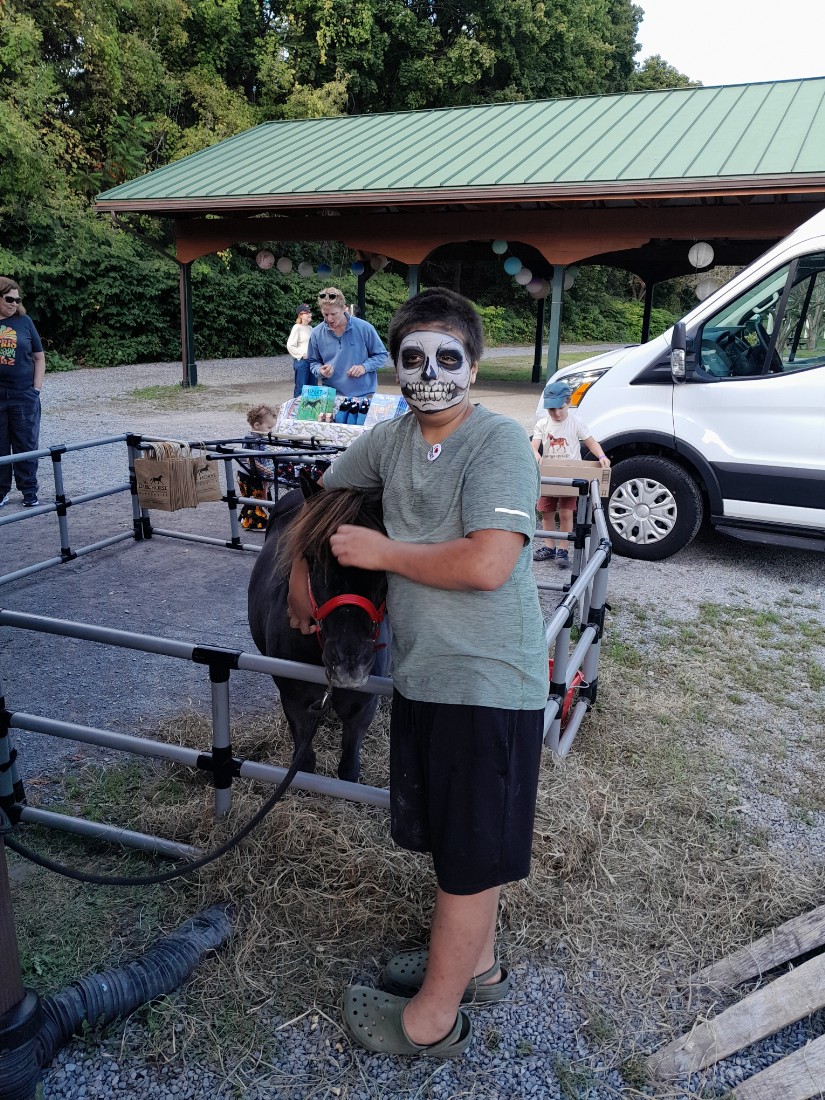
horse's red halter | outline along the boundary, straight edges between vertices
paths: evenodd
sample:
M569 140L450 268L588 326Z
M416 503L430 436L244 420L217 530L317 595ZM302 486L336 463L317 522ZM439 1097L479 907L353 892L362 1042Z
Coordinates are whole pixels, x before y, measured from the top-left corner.
M314 619L318 625L317 635L319 644L323 649L323 640L321 623L335 608L348 605L357 606L367 613L374 625L373 638L375 651L385 648L384 643L378 643L379 629L384 616L386 605L384 601L378 609L369 599L356 594L348 593L333 597L320 606L316 603L308 576L308 593Z

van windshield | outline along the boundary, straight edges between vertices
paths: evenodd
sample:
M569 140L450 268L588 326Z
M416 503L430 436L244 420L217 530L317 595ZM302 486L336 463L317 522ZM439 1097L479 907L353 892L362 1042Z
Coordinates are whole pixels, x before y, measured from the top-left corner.
M704 324L701 336L699 368L708 375L718 378L752 377L766 373L786 373L825 363L825 253L805 257L774 272L727 304ZM793 282L786 296L785 291L791 271Z

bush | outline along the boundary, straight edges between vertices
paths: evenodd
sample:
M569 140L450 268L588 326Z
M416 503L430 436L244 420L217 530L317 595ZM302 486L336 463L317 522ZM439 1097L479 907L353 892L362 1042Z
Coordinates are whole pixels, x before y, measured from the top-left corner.
M56 351L50 350L45 351L46 367L46 373L73 371L78 368L76 363Z
M534 342L535 321L506 307L488 305L477 307L484 327L485 344L489 347L508 345L517 345Z

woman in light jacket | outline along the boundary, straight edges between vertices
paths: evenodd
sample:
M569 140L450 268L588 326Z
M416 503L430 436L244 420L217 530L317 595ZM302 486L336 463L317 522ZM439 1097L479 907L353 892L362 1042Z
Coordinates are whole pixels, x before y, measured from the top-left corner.
M309 338L312 331L310 305L303 303L298 306L297 313L297 318L286 344L288 352L293 358L293 366L295 374L294 397L300 396L304 385L316 384L309 368L309 363L306 357Z

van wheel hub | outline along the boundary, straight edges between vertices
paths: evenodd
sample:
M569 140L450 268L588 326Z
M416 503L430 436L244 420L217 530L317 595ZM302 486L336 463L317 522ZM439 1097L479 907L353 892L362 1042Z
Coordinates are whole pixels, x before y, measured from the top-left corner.
M609 503L609 518L614 529L627 541L634 544L647 545L658 542L671 533L677 520L677 506L674 496L665 485L655 479L635 477L621 483L611 495Z

